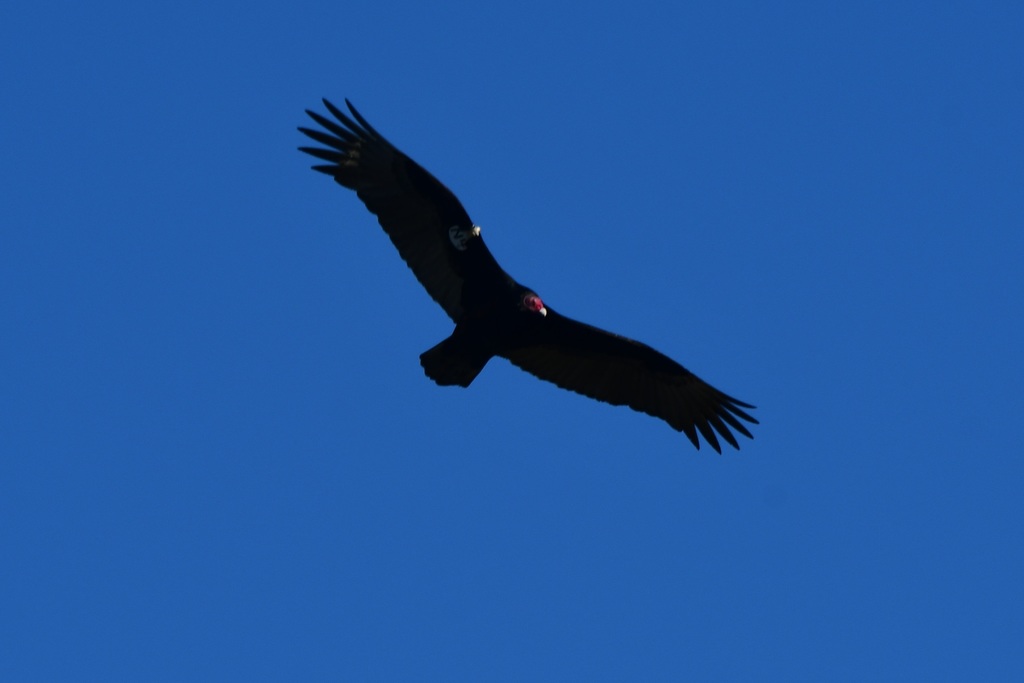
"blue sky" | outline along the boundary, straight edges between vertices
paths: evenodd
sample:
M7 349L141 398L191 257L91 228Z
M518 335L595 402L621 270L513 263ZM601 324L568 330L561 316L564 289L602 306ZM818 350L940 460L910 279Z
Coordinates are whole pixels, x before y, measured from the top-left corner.
M819 2L567 3L514 3L22 3L0 10L0 224L0 678L7 680L830 680L1021 680L1024 622L1021 415L1024 186L1024 10L1014 2ZM417 357L451 330L357 198L310 169L297 128L322 96L351 99L374 126L456 191L504 267L562 313L649 342L729 394L758 405L755 439L719 457L651 418L565 393L495 360L468 390L438 388L423 376Z

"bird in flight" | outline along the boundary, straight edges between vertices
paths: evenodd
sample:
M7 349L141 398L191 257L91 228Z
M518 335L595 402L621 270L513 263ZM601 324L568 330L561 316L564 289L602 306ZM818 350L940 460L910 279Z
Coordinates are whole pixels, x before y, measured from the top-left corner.
M323 103L334 120L313 111L305 111L322 129L298 128L302 133L324 146L298 148L325 162L311 167L356 193L387 234L420 283L455 323L453 334L419 356L426 375L439 385L468 387L490 359L498 355L536 377L591 398L614 405L623 405L663 420L700 448L698 433L716 451L721 453L719 438L739 449L733 430L752 439L743 421L758 424L745 410L755 407L719 391L668 357L642 343L562 316L544 303L536 292L518 283L501 268L485 244L479 226L473 223L457 197L430 173L387 141L346 101L351 117L325 99Z

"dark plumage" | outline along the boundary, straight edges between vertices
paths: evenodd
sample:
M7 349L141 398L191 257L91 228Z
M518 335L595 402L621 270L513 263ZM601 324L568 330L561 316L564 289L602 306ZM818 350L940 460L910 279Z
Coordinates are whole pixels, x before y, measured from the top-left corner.
M523 370L559 386L613 405L625 405L663 420L700 447L698 432L719 453L719 436L735 448L740 448L731 430L753 438L741 420L757 423L745 410L754 407L718 391L668 357L641 343L564 317L543 304L539 296L510 277L497 263L457 197L433 176L376 132L347 100L351 118L327 100L323 102L336 121L307 110L323 131L300 127L300 131L325 147L300 147L302 151L327 162L312 168L333 177L341 185L354 191L379 222L421 284L457 325L452 335L420 356L426 374L438 384L467 387L493 356L504 357Z

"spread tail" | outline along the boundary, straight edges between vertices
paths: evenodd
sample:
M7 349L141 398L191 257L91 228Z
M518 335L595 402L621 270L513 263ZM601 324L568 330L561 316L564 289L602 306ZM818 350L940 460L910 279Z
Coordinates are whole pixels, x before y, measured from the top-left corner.
M426 375L440 385L468 387L490 359L490 354L482 353L477 349L467 348L454 334L420 355L420 360Z

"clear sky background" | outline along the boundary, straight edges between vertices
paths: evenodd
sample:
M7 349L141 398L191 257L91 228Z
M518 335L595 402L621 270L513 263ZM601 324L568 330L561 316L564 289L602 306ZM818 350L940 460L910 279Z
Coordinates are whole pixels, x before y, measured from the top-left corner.
M19 2L0 11L0 680L620 681L625 680L1024 681L1022 373L1024 275L1024 6L1017 2L464 2L197 3ZM562 313L651 343L724 391L757 405L755 439L719 456L651 418L560 391L497 359L468 390L439 388L423 376L417 357L452 329L355 196L310 169L297 128L322 97L351 99L375 127L455 190L504 267Z

